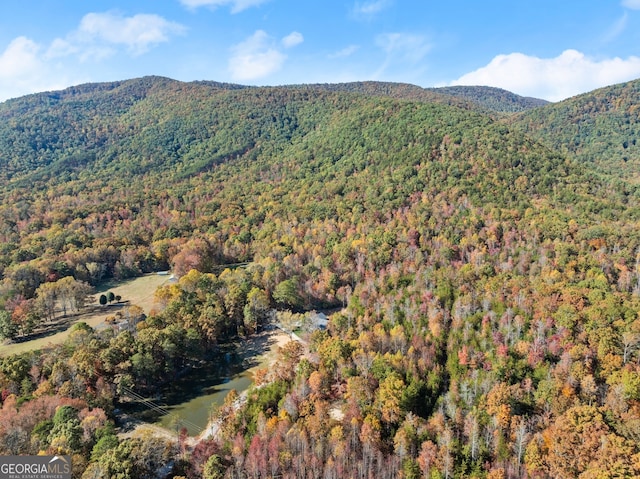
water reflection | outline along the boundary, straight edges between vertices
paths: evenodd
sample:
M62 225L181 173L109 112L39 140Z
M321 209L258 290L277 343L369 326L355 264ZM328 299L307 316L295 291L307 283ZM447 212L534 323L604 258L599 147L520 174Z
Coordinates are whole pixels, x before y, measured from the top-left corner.
M130 404L125 409L144 421L156 424L177 433L182 428L186 428L190 436L196 436L204 430L210 418L212 410L221 405L229 391L233 389L240 393L248 388L252 383L254 370L264 359L263 353L272 345L274 339L266 333L234 345L224 346L215 359L179 378L161 392L161 396L152 400L169 413L162 415L157 410L146 408L141 404Z
M182 427L186 428L190 436L195 436L204 430L209 420L210 414L213 408L220 406L231 389L241 392L247 389L252 383L252 373L245 370L231 377L216 377L215 373L211 378L206 372L194 371L186 381L178 381L184 385L176 384L178 388L182 387L184 392L187 388L192 394L196 392L196 397L176 403L181 397L180 393L176 392L172 394L173 401L167 401L167 404L174 404L164 407L171 413L157 418L156 424L166 428L178 431ZM192 374L204 375L194 384L191 379Z

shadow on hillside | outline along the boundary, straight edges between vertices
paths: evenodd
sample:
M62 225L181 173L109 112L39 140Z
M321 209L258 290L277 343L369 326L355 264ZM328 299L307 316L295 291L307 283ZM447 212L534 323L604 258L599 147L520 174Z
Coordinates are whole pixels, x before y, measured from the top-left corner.
M30 341L49 337L59 333L67 331L74 324L90 318L96 315L108 313L114 313L129 305L129 301L121 301L121 302L109 304L104 306L97 306L93 305L88 307L81 312L58 317L51 321L44 323L37 328L32 333L14 338L10 343L25 343Z
M81 315L74 315L72 316L68 316L64 318L60 318L46 324L44 327L40 327L32 333L22 336L18 336L11 341L14 343L22 343L55 335L55 334L66 331L76 320L73 318Z
M241 376L250 378L252 374L249 370L264 363L264 357L277 342L276 331L270 330L265 330L245 338L237 338L229 343L221 344L214 355L210 359L199 364L187 367L169 380L156 391L152 392L135 391L143 396L145 400L126 395L118 406L123 418L129 418L118 425L124 431L128 430L136 421L155 422L161 416L167 413L172 414L173 408L177 405L186 404L199 397L226 391L233 388L229 386L229 382ZM136 419L130 424L132 418Z

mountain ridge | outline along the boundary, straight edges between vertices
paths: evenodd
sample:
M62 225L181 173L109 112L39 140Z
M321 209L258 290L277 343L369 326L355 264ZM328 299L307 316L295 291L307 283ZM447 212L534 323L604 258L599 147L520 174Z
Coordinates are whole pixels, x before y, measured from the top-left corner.
M594 172L522 135L517 125L511 126L479 109L471 108L465 98L462 105L450 104L451 96L438 97L435 101L423 101L435 94L429 91L419 100L406 99L424 91L417 86L382 83L342 84L331 86L240 87L208 82L185 83L161 77L147 77L120 82L82 85L57 93L44 93L0 105L0 162L5 183L0 193L3 202L10 198L22 198L32 205L44 190L53 198L71 194L74 203L85 202L85 216L95 215L105 206L97 206L98 189L105 188L111 192L102 202L121 205L127 190L137 199L138 205L150 218L158 214L152 196L196 186L202 193L194 201L227 191L228 187L207 185L206 179L214 183L231 181L245 185L247 192L269 186L258 178L280 177L290 190L299 190L307 177L316 178L328 190L342 191L366 211L395 209L426 188L433 197L442 194L466 195L476 206L484 202L523 211L535 200L549 205L559 202L569 208L578 197L600 210L614 206L616 218L622 214L622 206L635 191L621 183L624 179L593 179ZM365 183L389 202L385 205L361 194ZM337 211L326 192L320 192L326 211ZM145 183L149 199L127 185ZM590 191L607 191L610 205ZM161 238L169 229L155 227L155 238ZM148 244L154 239L139 232L134 234ZM187 235L194 228L181 223L180 229ZM10 211L7 215L18 222L21 214ZM388 192L380 181L389 183L396 192ZM246 183L248 177L256 177L256 183ZM253 204L243 191L239 196Z
M227 90L267 88L284 88L338 91L348 92L412 100L435 101L462 106L474 105L483 108L487 111L492 111L500 113L511 113L537 107L549 103L544 100L520 96L502 89L493 87L474 86L434 87L425 88L408 83L377 81L358 81L342 83L327 83L293 84L258 87L245 85L204 80L190 81L185 82L165 77L153 75L142 77L110 82L88 83L72 86L61 90L35 93L4 101L9 102L17 101L23 98L32 98L39 95L47 95L54 98L109 90L135 84L171 83L187 85L191 84L209 86L216 89Z
M640 79L599 89L541 108L518 114L506 120L511 124L518 127L526 134L563 153L570 154L582 161L593 165L609 173L627 175L637 183L640 179L640 91Z
M510 104L500 90L454 89L495 103L491 109L462 98L399 84L372 83L325 86L248 87L150 77L30 96L0 104L0 337L28 341L32 333L49 332L68 312L56 308L57 298L80 310L90 288L170 268L178 281L158 290L156 309L139 317L132 305L117 312L139 322L134 328L74 326L63 345L0 359L0 454L66 450L74 455L74 474L86 476L115 475L120 462L141 467L153 455L174 466L174 477L476 477L480 478L591 477L640 476L640 190L619 167L607 169L559 147L572 136L527 130L522 118L548 120L576 103L542 106L514 115L495 111ZM310 354L304 356L298 341L283 347L274 366L255 374L262 386L248 390L244 405L228 402L214 414L224 422L218 437L202 441L192 449L162 435L130 439L116 436L113 424L132 384L143 397L163 397L163 386L197 366L225 342L244 339L276 319L306 327L305 312L333 309L327 329L306 334ZM629 92L602 102L600 139L619 139L606 104L618 105L632 132L635 93ZM122 475L151 477L157 470L130 469ZM241 262L245 268L219 270Z

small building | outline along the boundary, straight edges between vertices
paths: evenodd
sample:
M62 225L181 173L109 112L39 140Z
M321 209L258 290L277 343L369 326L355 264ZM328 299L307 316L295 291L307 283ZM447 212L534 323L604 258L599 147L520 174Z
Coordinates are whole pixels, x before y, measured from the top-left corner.
M119 333L126 330L132 332L134 331L134 327L130 321L125 319L125 320L119 322L115 325Z
M309 317L311 325L314 330L326 330L328 326L329 320L325 314L321 312L312 312Z

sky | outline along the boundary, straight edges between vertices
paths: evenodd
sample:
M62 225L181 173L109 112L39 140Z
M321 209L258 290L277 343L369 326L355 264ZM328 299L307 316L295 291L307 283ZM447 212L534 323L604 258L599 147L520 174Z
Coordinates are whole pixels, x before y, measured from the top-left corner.
M56 90L83 83L121 80L157 74L182 81L205 80L253 85L272 85L361 81L372 80L410 83L424 87L456 85L487 85L506 89L518 94L557 101L604 86L640 78L640 0L297 0L26 0L1 2L0 9L0 101L36 92Z

